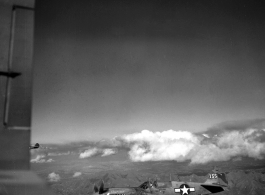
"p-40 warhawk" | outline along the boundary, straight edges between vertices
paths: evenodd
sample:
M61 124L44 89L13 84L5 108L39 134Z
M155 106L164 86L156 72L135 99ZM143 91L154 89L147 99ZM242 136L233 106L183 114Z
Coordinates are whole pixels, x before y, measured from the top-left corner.
M30 144L29 149L36 149L40 147L39 143L34 144L36 145L31 145Z
M97 194L106 195L145 195L149 193L150 195L151 189L151 185L148 180L142 184L138 187L122 187L108 188L104 188L104 184L103 181L102 181L99 188L95 185L94 186L94 194L92 195L99 195Z
M220 192L229 190L228 189L228 181L227 181L225 173L219 173L218 169L216 167L210 174L209 172L208 178L204 183L194 182L171 181L167 182L160 182L154 181L151 185L151 189L150 193L158 195L190 195L206 195Z

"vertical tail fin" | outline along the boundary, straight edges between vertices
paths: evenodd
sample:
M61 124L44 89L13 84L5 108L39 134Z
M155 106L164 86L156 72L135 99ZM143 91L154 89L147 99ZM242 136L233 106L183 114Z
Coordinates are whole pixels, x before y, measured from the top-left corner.
M98 193L99 191L98 187L94 184L94 193Z
M104 184L103 179L102 181L99 188L99 194L101 194L105 192L104 188Z
M228 186L228 181L226 177L226 175L223 171L223 173L219 173L217 174L218 178L218 183L221 185Z
M223 172L221 173L219 169L220 168L214 167L214 169L208 174L208 178L205 182L205 183L210 184L218 184L224 186L228 186L228 182L226 178L226 174Z

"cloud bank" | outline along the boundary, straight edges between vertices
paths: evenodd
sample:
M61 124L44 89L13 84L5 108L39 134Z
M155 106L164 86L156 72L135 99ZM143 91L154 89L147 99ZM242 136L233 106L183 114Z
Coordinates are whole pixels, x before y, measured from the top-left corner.
M174 160L179 162L188 161L194 164L202 164L214 161L240 160L243 157L248 157L256 159L265 159L265 119L253 119L255 120L233 121L223 122L208 129L207 131L194 133L186 131L180 131L170 130L154 132L148 130L144 130L140 132L114 137L113 139L106 140L102 140L98 142L86 141L79 142L62 145L54 145L52 148L42 149L41 154L31 153L37 157L31 160L32 163L39 163L52 162L52 159L45 160L46 156L76 155L81 159L83 159L95 156L101 156L103 157L115 154L121 150L125 149L128 153L130 159L136 162Z
M61 178L60 178L59 174L57 174L54 172L50 173L48 176L48 180L51 182L56 182L60 181Z
M92 148L90 149L83 151L85 152L80 153L79 158L86 158L96 155L99 151L100 150L96 148Z
M129 148L129 156L132 161L152 161L175 160L180 162L188 160L192 163L196 163L200 164L207 163L211 161L226 161L239 156L245 156L257 159L264 159L265 155L265 129L246 129L244 130L233 130L221 131L221 133L215 132L215 135L211 137L209 134L201 133L203 134L196 134L186 131L178 131L170 130L159 132L152 132L148 130L144 130L139 133L135 133L115 138L115 145L119 143Z
M117 152L113 149L108 149L110 148L106 149L103 149L102 152L102 156L101 154L102 157L112 155L116 153Z
M30 160L31 163L49 163L54 161L54 160L50 158L50 159L47 160L45 159L46 155L44 155L40 154L42 155L37 155L36 158Z
M88 149L81 153L80 152L79 158L86 158L98 155L102 154L101 155L102 157L112 155L116 153L116 150L114 149L108 148L104 149L95 147L93 148Z

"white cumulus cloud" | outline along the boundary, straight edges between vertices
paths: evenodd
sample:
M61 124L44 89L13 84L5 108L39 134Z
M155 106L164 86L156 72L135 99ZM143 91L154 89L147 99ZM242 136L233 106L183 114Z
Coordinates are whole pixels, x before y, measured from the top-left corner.
M99 150L100 149L94 148L90 148L92 149L88 149L81 153L80 152L79 158L87 158L95 155L98 154Z
M117 152L113 149L112 149L106 148L108 149L103 149L102 151L102 155L100 156L104 157L102 156L107 156L115 154Z
M31 163L49 163L54 161L54 160L50 158L51 159L46 160L45 158L46 156L42 154L41 155L37 155L35 158L30 160Z
M46 162L50 163L48 162L54 162L54 160L50 158L50 160L49 158Z
M52 182L57 182L61 180L59 179L61 179L59 174L57 174L54 172L53 172L49 174L48 177L49 181Z
M245 129L247 130L224 131L219 135L215 136L212 138L205 138L202 136L186 131L178 131L170 130L159 132L152 132L148 130L144 130L141 132L122 136L117 138L120 143L129 148L129 156L132 161L152 161L169 160L184 161L189 160L193 163L206 163L212 161L226 161L238 156L246 156L258 159L264 159L265 153L265 140L261 138L265 136L265 132L260 129Z
M73 176L74 177L78 177L82 175L82 173L80 172L75 172Z
M141 131L143 132L131 134L123 136L121 139L130 144L130 148L129 155L132 161L148 161L171 160L176 160L183 161L189 159L189 153L200 143L200 139L196 136L189 132L185 131L177 131L171 130L160 132L153 132L146 130Z
M211 137L207 134L202 134L204 137L209 138Z
M100 155L100 153L102 157L112 155L116 153L116 150L115 149L107 148L104 149L95 147L93 148L91 148L84 151L85 152L80 153L79 158L86 158L91 157L96 155Z
M44 163L45 161L44 157L45 159L45 155L37 155L35 158L30 160L31 163Z

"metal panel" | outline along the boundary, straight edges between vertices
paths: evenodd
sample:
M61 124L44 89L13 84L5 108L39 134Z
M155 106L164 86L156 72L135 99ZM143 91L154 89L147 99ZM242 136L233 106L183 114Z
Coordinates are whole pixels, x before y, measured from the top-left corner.
M28 8L20 7L14 7L12 15L12 23L11 34L10 49L8 71L17 72L22 74L14 78L8 78L7 87L4 122L6 128L11 129L22 129L20 130L30 129L31 123L31 111L32 89L32 67L33 45L33 37L34 15L34 11Z
M10 41L10 29L12 10L10 6L8 6L0 4L0 71L7 71L8 63L8 57ZM3 76L0 73L0 131L4 129L3 123L4 121L4 104L6 93L6 87L7 77Z
M30 136L30 131L13 130L11 131L0 131L0 170L28 170L29 168L29 162L30 154L29 150Z

